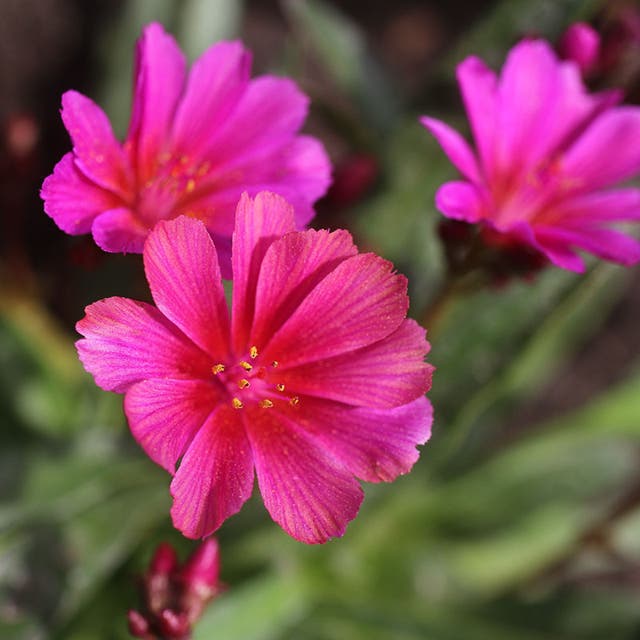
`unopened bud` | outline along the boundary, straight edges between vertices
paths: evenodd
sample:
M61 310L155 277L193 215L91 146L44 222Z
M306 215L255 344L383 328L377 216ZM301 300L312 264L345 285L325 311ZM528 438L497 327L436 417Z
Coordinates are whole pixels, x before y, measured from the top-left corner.
M218 588L219 568L219 547L216 538L208 538L196 549L186 562L180 572L180 579L188 590L196 592L198 596L204 599L210 597L217 592Z
M168 640L182 640L188 637L190 630L190 626L189 622L184 614L174 612L170 609L164 609L158 617L158 626L162 636Z
M135 610L129 610L127 614L129 631L132 636L145 640L151 637L149 632L150 632L148 621L146 619L142 614Z
M600 54L600 36L591 26L585 23L579 22L571 25L567 30L561 39L559 46L559 53L565 59L574 61L578 66L583 75L586 75L593 70L598 63Z

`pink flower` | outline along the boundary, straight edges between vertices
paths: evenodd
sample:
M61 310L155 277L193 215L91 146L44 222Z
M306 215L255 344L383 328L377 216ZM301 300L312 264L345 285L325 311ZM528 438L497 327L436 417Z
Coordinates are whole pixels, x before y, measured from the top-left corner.
M600 36L591 26L585 23L580 22L571 24L561 39L559 46L560 55L565 59L572 60L577 64L583 74L587 74L594 69L598 62L600 51Z
M124 298L110 298L90 305L76 329L85 337L77 342L80 359L101 388L125 394L124 409L134 436L152 459L175 475L171 484L173 524L188 537L204 537L218 528L225 519L238 511L251 494L255 470L264 502L274 520L296 539L315 544L343 534L347 523L356 516L363 494L355 476L370 482L389 481L409 471L418 457L416 444L424 443L430 435L431 407L424 394L430 387L432 367L423 361L429 348L424 330L407 315L406 278L393 272L392 264L372 254L359 254L347 231L295 231L294 210L279 196L262 192L253 201L244 194L238 206L233 237L233 299L230 319L221 282L216 248L200 222L184 217L157 224L143 248L145 269L156 307Z
M297 228L302 228L314 215L312 204L328 190L330 165L322 145L312 137L297 135L308 111L308 98L288 79L265 76L250 80L251 54L238 42L219 42L203 54L187 75L184 56L173 38L158 23L145 27L137 48L133 110L125 144L116 141L107 117L93 101L72 90L62 96L62 117L73 143L73 151L64 156L41 187L47 213L63 231L73 235L91 232L98 246L109 252L142 252L145 238L158 221L184 215L202 220L216 242L225 278L230 269L230 238L233 228L235 207L243 191L253 194L265 189L279 193L295 206Z
M610 187L640 174L640 108L616 105L620 97L617 92L590 95L584 89L576 63L559 61L547 42L526 40L516 45L510 53L499 79L479 58L471 57L459 64L457 74L477 149L476 154L458 133L442 122L428 117L421 118L421 122L436 138L447 155L463 176L463 180L444 184L435 195L437 208L448 217L475 223L481 222L538 250L560 267L579 272L584 270L584 263L575 251L581 249L608 260L628 265L640 261L640 244L633 238L609 228L611 223L640 220L640 190L631 187L616 189Z

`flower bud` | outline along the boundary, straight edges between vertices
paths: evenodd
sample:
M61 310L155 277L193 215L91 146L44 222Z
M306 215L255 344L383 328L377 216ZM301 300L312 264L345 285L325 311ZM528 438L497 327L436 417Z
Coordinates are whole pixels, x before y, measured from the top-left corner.
M558 48L561 56L566 59L574 61L580 69L583 75L588 75L595 67L599 61L600 49L600 36L592 27L585 23L579 22L571 25L566 31L561 40Z

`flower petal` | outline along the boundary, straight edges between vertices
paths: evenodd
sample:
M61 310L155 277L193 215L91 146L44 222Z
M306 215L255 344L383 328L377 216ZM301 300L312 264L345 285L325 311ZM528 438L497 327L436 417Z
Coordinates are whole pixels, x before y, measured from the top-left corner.
M491 175L494 165L495 147L494 140L496 136L497 118L497 81L496 74L484 64L482 60L473 56L466 59L457 66L456 73L465 106L482 165Z
M180 466L171 484L171 491L174 501L171 511L174 526L189 538L202 538L214 532L225 519L238 512L252 493L254 473L251 448L241 421L240 413L227 405L221 405L208 419L198 432L182 459Z
M298 421L328 452L342 463L352 473L366 482L392 481L399 475L407 473L420 456L416 446L425 443L431 436L432 406L424 396L410 403L390 409L376 409L361 407L346 407L341 404L313 398L303 397L297 407Z
M429 350L429 345L425 338L425 330L412 320L405 320L395 332L379 342L356 351L292 368L279 366L277 372L278 382L284 384L288 394L310 395L342 402L347 404L381 408L396 407L408 403L425 394L431 386L432 366L425 363L424 358Z
M461 181L452 181L444 184L437 190L435 199L436 207L446 216L453 219L462 220L471 223L479 222L483 217L485 206L481 193L476 186L470 183Z
M396 330L404 319L408 308L407 283L405 276L394 273L392 264L373 254L361 254L344 260L311 291L281 328L275 334L264 350L264 356L267 361L276 360L290 366L327 358L358 349L383 339Z
M221 397L221 389L214 381L177 379L151 379L134 384L125 394L124 408L131 431L135 438L152 460L173 474L176 470L176 464L184 453L198 431L202 427Z
M580 226L576 228L562 227L544 227L536 226L536 237L543 244L542 238L546 241L551 240L559 244L564 243L567 247L576 246L601 258L627 266L633 265L640 261L640 242L634 238L614 230Z
M210 138L206 147L203 151L212 161L215 170L224 172L243 166L249 161L253 163L290 143L302 125L307 114L309 100L298 88L294 82L288 79L269 76L262 76L249 82L248 86L236 108L229 116L221 127Z
M275 332L288 319L311 290L341 262L358 252L348 231L341 230L334 232L309 230L304 232L291 233L276 241L268 248L261 266L256 290L255 315L250 338L251 344L264 345Z
M548 126L554 122L553 108L556 98L559 63L549 44L541 40L523 40L510 51L502 71L498 90L501 163L506 167L529 165L531 155L538 157L537 148L548 139Z
M135 82L133 106L127 141L131 146L138 172L138 182L142 184L153 176L160 154L166 147L172 122L185 80L185 58L173 37L167 34L159 23L152 23L145 28L137 44L135 67Z
M617 183L631 177L640 171L640 107L623 106L606 110L598 117L593 122L568 150L562 159L562 173L580 182L579 191L591 191Z
M176 113L173 131L174 148L188 155L199 155L233 111L249 82L251 62L251 54L238 42L220 42L207 50L194 64L190 72L186 89Z
M202 222L182 216L176 219L159 222L149 236L144 248L144 261L145 271L155 303L163 314L200 347L218 361L225 361L229 353L229 319L215 246Z
M76 330L85 337L77 341L76 346L81 360L86 370L94 376L97 385L106 390L122 393L135 383L150 378L207 378L210 374L211 360L183 335L152 305L125 298L111 297L87 306L85 317L76 324Z
M560 267L578 273L583 273L585 270L584 260L573 251L563 240L559 240L552 235L548 236L544 232L536 233L536 243L539 250L547 256L551 262Z
M76 165L89 180L123 198L128 198L132 185L132 174L121 146L114 136L109 120L101 109L90 99L75 91L67 91L62 98L62 119L73 141Z
M246 348L253 319L257 283L262 261L267 250L273 241L287 233L295 230L294 213L291 207L284 199L272 193L262 192L257 195L254 200L244 193L237 206L235 229L233 236L232 263L234 285L232 307L232 339L236 354Z
M629 188L589 193L565 199L537 216L535 222L542 224L552 224L575 223L579 221L587 225L603 222L640 220L640 189Z
M101 213L118 205L118 198L110 192L98 187L86 178L75 166L73 153L69 152L57 163L52 174L46 178L42 186L41 196L44 201L44 207L45 211L63 231L72 235L77 235L89 232L95 218Z
M142 253L144 243L149 231L147 227L143 225L132 211L126 208L116 208L104 212L95 218L92 227L92 234L96 244L106 252L117 253Z
M243 193L253 198L263 191L275 192L282 197L294 208L295 228L303 228L315 214L312 203L325 193L330 182L331 166L323 145L311 137L297 136L291 143L266 158L247 158L247 164L226 173L215 173L215 184L204 190L199 190L195 197L184 198L177 206L178 214L196 217L204 222L212 235L231 235L234 228L234 217L228 212L234 212ZM225 262L220 260L223 277L231 279L231 273L227 271ZM220 247L216 244L220 258Z
M266 507L273 519L290 535L300 541L310 544L326 542L329 538L343 535L347 525L356 515L363 498L363 491L352 474L325 454L310 437L284 414L257 408L247 408L247 423L260 490Z
M422 125L430 131L442 148L445 153L454 165L465 177L474 182L481 182L480 170L476 159L471 149L466 141L459 133L441 121L423 115L419 120Z

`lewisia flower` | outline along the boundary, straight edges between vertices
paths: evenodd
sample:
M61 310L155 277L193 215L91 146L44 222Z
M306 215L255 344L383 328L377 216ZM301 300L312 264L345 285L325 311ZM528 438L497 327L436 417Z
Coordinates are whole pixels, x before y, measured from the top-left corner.
M173 38L157 23L145 27L137 48L133 110L125 144L119 144L104 113L92 100L72 90L62 97L62 117L73 143L73 151L66 154L43 184L42 195L47 213L63 231L73 235L91 232L98 246L109 252L142 252L145 238L158 221L184 215L202 220L215 240L224 274L229 272L230 242L236 205L242 192L253 194L266 189L282 194L296 209L296 227L301 228L315 215L311 204L326 192L330 177L330 165L322 145L314 138L297 134L308 111L308 99L291 80L266 75L250 80L251 54L238 42L220 42L205 52L187 75L184 56Z
M355 517L364 494L355 477L371 482L390 481L410 469L419 456L415 446L429 439L432 409L424 394L430 387L432 367L423 361L429 348L423 328L405 317L408 305L406 278L393 272L392 264L373 254L359 254L347 231L295 231L294 210L279 196L261 192L253 201L244 194L238 206L233 237L233 298L230 319L225 301L216 248L201 222L185 217L159 223L149 236L144 249L145 270L156 307L124 298L110 298L90 305L76 329L85 337L77 342L80 359L101 388L125 394L124 407L132 433L151 458L175 475L171 484L173 524L188 537L203 537L217 529L226 518L238 511L251 494L255 470L264 502L274 520L296 539L315 544L343 534L347 523Z
M584 262L575 252L580 249L605 259L627 265L640 261L640 244L629 236L609 228L611 223L640 219L640 190L633 188L611 189L615 185L640 174L640 108L616 105L620 98L617 92L588 95L583 85L578 66L572 61L560 62L547 42L539 40L524 40L511 51L499 78L477 57L469 57L458 66L457 75L477 149L476 154L458 133L442 122L428 117L421 118L421 122L436 138L447 155L463 176L463 180L444 184L436 194L436 205L445 216L473 223L482 222L493 230L533 247L558 266L580 272L584 270Z

